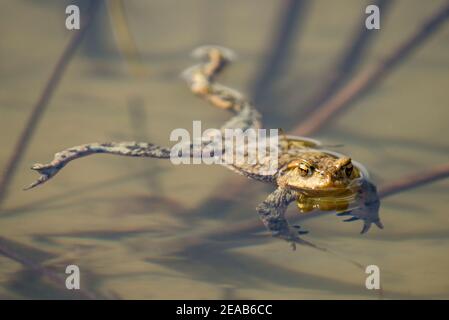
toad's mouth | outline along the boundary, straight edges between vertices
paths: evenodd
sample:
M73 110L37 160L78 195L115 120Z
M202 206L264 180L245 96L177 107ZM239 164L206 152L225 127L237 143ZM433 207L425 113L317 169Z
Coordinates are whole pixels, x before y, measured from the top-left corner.
M359 190L362 180L358 181L351 181L351 185L337 187L315 188L306 188L304 187L288 186L292 189L298 191L305 196L310 197L324 197L335 198L346 197L355 193Z
M338 189L334 188L331 193L330 190L306 190L302 189L301 194L297 200L297 204L298 208L301 213L305 212L309 212L313 210L328 211L344 211L348 210L350 206L356 202L358 192L359 188L353 187L355 188L340 188Z

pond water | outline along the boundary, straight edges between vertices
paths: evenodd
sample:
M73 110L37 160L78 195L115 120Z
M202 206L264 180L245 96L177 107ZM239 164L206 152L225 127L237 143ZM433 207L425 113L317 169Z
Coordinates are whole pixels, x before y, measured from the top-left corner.
M64 279L66 265L75 264L81 269L81 289L96 297L131 299L384 299L449 298L449 216L446 211L449 180L443 180L382 199L380 213L385 229L374 228L360 236L361 222L344 223L336 215L304 214L300 225L311 232L304 238L330 252L299 246L295 252L284 242L270 237L263 228L254 209L273 188L236 175L222 167L203 165L173 166L170 161L97 155L73 162L47 184L26 192L21 190L37 177L29 168L34 162L50 162L54 153L68 147L90 142L141 140L167 145L171 131L176 128L191 129L193 120L203 120L203 127L216 128L230 117L226 112L213 108L191 94L179 76L180 72L194 63L188 53L199 44L217 44L234 49L240 58L219 78L222 82L250 96L268 52L272 49L282 7L279 1L141 1L126 1L126 16L141 58L142 73L135 74L119 52L114 36L121 33L113 28L105 6L101 6L93 28L70 63L29 143L0 208L0 248L7 248L15 257L0 254L0 298L71 298L82 297L38 272L37 266ZM333 147L334 151L349 155L369 169L373 182L380 186L412 174L416 174L448 161L449 22L448 22L376 86L311 137ZM65 29L65 3L60 1L19 1L7 0L1 9L0 78L0 169L5 167L30 114L72 32ZM336 61L348 46L359 24L362 29L365 4L359 0L330 1L318 0L302 6L296 31L293 35L288 60L271 85L271 91L260 104L266 127L290 130L301 120L301 109L329 80ZM397 0L381 16L381 27L368 47L357 70L373 66L414 33L422 23L441 8L445 1ZM382 292L366 289L364 266L376 265L380 268ZM292 204L289 215L297 209Z

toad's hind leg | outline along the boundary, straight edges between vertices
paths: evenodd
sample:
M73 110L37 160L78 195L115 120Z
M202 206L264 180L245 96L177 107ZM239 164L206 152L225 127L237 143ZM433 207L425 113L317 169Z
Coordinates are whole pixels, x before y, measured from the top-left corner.
M54 158L49 164L34 164L31 168L39 173L40 177L34 182L24 189L27 190L33 188L47 181L53 177L64 167L71 161L80 158L94 154L109 154L134 157L147 157L165 159L170 158L171 149L163 147L154 144L139 142L109 142L107 143L93 143L72 147L55 154Z
M234 59L234 55L231 50L216 46L204 46L196 49L193 53L194 57L205 60L206 61L190 68L183 72L183 76L187 81L192 92L219 108L229 110L236 115L222 126L222 130L227 129L240 129L244 130L252 128L256 129L261 127L260 120L260 114L254 107L242 94L235 90L224 86L215 82L215 78L222 71L224 67Z

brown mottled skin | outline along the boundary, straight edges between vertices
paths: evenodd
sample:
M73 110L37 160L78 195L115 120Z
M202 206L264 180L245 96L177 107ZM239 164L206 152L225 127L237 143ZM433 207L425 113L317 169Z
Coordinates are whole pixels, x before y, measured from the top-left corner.
M291 227L285 217L285 211L290 203L296 201L300 212L308 212L313 210L336 211L339 216L350 216L346 221L363 220L363 234L374 222L379 228L383 227L378 216L379 202L375 186L369 181L365 169L359 164L354 162L348 157L322 149L319 142L306 138L280 135L278 142L278 164L274 173L267 174L266 170L271 158L260 159L254 164L222 164L228 168L249 178L273 184L277 188L256 209L266 228L275 236L290 242L295 249L295 243L313 245L299 237L307 231L297 231L298 226ZM205 61L188 69L183 74L189 85L192 92L219 108L230 110L236 114L220 128L222 133L227 129L256 129L261 127L260 114L239 92L215 82L215 78L219 73L233 58L233 54L230 50L215 46L205 46L195 50L193 55ZM171 149L149 143L135 142L111 142L109 143L92 143L70 148L55 154L54 160L48 164L36 164L31 167L40 173L40 178L25 189L32 188L47 181L72 160L92 154L103 153L127 156L161 158L166 159L170 158ZM211 138L203 139L199 142L203 147L211 144ZM191 151L194 144L189 144Z

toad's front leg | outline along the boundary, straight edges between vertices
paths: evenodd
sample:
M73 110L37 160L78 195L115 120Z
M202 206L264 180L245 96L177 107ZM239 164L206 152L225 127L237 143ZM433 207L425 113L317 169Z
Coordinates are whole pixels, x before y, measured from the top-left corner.
M291 226L289 224L285 217L285 212L289 204L298 199L298 192L291 190L282 188L278 188L267 197L257 208L260 217L267 229L272 232L273 236L283 239L290 243L293 249L296 250L296 243L314 247L316 248L316 246L298 236L298 230Z

